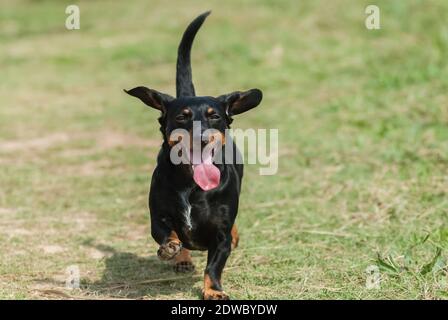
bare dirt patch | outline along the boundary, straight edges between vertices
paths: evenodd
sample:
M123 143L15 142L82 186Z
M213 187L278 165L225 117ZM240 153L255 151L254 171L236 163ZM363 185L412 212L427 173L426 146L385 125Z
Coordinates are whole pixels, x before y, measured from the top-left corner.
M0 216L11 215L16 213L17 211L17 209L12 208L8 208L0 207Z
M56 133L42 137L35 138L24 140L20 140L4 141L0 142L0 152L4 152L7 153L26 150L45 150L55 145L56 145L68 142L70 139L69 135L65 133Z
M146 139L134 134L107 130L102 130L104 131L86 133L80 132L69 133L67 132L62 132L54 133L40 137L35 137L28 139L10 140L0 141L0 152L7 153L30 150L35 151L44 151L50 148L71 142L75 142L81 140L92 139L95 143L95 149L71 149L65 150L61 155L71 156L79 154L80 155L86 155L94 153L100 150L105 150L123 147L135 146L140 147L156 147L161 145L160 139Z
M88 252L88 256L96 260L100 260L105 257L110 257L111 255L110 253L101 251L94 248L90 248Z
M5 229L1 231L5 232L9 237L23 236L27 236L32 235L32 232L29 230L22 228L5 228Z
M81 212L77 213L74 213L69 216L66 221L72 225L77 232L79 232L87 230L93 226L96 222L97 221L96 217L93 213L87 212Z
M145 139L140 137L136 135L120 132L110 131L103 131L95 136L97 146L102 149L111 149L119 147L127 147L131 146L144 147L153 147L162 145L160 139Z
M102 159L102 160L82 162L82 163L70 165L61 165L57 167L52 168L51 170L56 173L60 175L69 176L101 176L105 174L110 174L111 172L120 171L120 168L113 168L113 163L106 159Z
M147 238L149 234L149 227L145 225L137 225L130 229L126 235L126 238L130 240L130 241L134 241L143 240L147 239Z
M60 253L65 251L65 248L61 247L63 246L55 245L43 245L39 247L45 254L55 254Z

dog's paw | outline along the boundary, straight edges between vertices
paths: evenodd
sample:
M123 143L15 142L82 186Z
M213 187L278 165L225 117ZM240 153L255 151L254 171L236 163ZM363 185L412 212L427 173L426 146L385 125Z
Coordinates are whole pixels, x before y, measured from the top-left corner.
M162 260L167 261L165 260L170 260L177 256L181 251L182 247L181 243L176 241L171 241L167 243L160 246L157 252L158 257Z
M193 263L190 261L180 261L182 262L177 262L173 267L174 271L180 273L192 273L195 271L195 267Z
M211 289L204 289L202 292L202 296L203 300L230 300L229 296L223 291L219 291Z

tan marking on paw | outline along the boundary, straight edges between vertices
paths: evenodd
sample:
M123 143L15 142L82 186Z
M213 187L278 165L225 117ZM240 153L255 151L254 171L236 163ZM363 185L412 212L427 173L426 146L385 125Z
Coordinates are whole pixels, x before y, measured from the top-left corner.
M173 240L169 242L160 246L157 252L158 257L162 260L170 260L174 258L181 253L181 244L179 240Z
M205 300L228 300L230 299L228 295L223 291L219 291L211 289L204 289L202 293L204 301Z
M221 291L213 289L213 282L208 274L205 274L204 279L204 287L202 291L202 296L203 300L229 300L229 296L223 291Z
M161 260L170 260L179 255L182 248L182 245L175 231L171 231L171 232L166 242L160 246L157 252L157 254Z
M190 250L187 249L183 247L179 255L177 255L174 259L174 271L177 272L187 273L188 272L193 272L195 271L195 267L192 261L190 253Z

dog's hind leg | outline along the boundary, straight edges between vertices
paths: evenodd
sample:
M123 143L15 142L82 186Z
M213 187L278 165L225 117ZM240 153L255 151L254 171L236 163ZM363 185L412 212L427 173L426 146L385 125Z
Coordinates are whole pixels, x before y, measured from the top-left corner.
M174 271L184 273L193 272L195 271L195 267L192 261L191 257L190 250L186 249L187 248L182 248L180 254L175 257L174 260Z
M238 233L236 224L234 224L231 230L232 241L231 242L231 247L232 251L234 249L238 246L239 240L239 235Z

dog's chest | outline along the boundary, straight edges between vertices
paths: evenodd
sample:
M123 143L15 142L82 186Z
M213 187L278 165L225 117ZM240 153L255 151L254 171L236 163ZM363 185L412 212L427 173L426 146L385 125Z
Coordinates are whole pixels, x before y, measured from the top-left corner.
M181 213L184 221L185 227L190 232L193 228L193 224L192 217L191 213L192 209L189 198L192 191L188 189L180 193L181 203Z
M179 220L177 233L184 246L189 249L205 250L209 241L210 232L213 228L213 222L209 219L210 217L208 211L210 207L206 199L201 195L196 194L191 190L186 190L186 191L179 193L181 204L178 217Z

